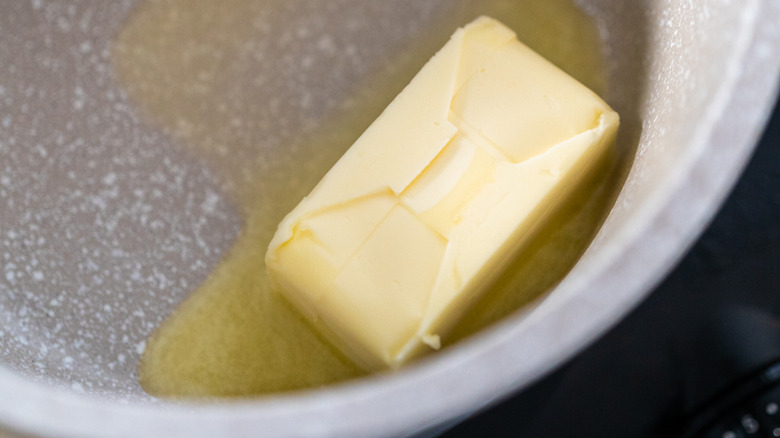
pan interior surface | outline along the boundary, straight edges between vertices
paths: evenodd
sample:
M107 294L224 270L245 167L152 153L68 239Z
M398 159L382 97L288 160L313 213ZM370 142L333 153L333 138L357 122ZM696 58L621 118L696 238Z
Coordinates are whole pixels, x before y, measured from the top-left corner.
M603 56L596 21L571 1L425 2L397 1L378 4L342 0L315 7L305 2L231 0L230 4L168 0L156 2L82 3L70 5L19 4L10 9L3 28L21 30L1 44L11 60L4 90L11 115L4 122L8 158L2 184L9 207L2 210L4 260L2 361L6 366L31 377L80 391L143 399L136 368L149 336L187 295L198 289L198 299L182 306L191 316L173 321L163 342L152 343L149 371L141 376L153 393L164 395L247 395L319 385L360 375L359 370L329 348L266 287L261 258L276 224L305 194L457 28L481 14L494 15L515 29L524 41L602 95L606 93ZM583 241L545 282L540 280L536 296L571 267L587 242ZM601 202L588 231L585 240L591 238L604 209ZM488 324L477 318L475 328Z

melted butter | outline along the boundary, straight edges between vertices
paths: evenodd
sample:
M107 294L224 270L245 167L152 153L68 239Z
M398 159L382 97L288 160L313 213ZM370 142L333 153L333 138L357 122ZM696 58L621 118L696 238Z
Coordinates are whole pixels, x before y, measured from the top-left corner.
M166 397L237 397L314 387L361 376L363 372L323 341L291 307L268 288L262 257L279 221L313 186L457 28L482 14L495 17L517 32L518 38L598 93L605 91L597 28L570 0L495 0L480 2L446 0L378 2L340 0L324 3L316 13L301 13L314 7L306 1L197 0L159 0L139 4L118 36L113 54L115 76L148 122L165 131L188 152L200 156L220 179L225 192L244 216L245 224L234 245L204 283L170 316L148 341L139 368L140 384L151 395ZM569 271L597 231L617 192L610 161L592 175L588 183L553 217L526 251L485 298L479 301L443 344L450 345L538 298ZM396 15L402 9L408 17L374 21L366 17Z

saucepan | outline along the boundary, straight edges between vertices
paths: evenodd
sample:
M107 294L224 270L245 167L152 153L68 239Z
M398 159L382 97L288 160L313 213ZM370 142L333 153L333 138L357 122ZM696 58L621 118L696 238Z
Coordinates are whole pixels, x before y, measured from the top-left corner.
M320 436L356 437L430 435L534 382L581 351L639 304L699 234L738 177L776 97L780 67L780 3L770 0L583 0L470 2L437 0L368 2L347 0L320 1L73 1L3 1L0 21L0 428L23 435L83 437ZM311 170L337 158L342 149L298 147L291 139L314 134L326 145L349 123L369 122L410 77L407 73L430 57L452 31L479 13L503 15L522 39L601 94L622 116L617 146L620 187L596 236L568 274L545 297L450 347L400 370L322 387L242 399L170 401L149 396L138 385L137 366L149 335L176 306L210 274L238 238L246 219L234 199L248 199L253 208L275 198L290 209L303 193L322 175ZM262 181L249 196L239 181Z

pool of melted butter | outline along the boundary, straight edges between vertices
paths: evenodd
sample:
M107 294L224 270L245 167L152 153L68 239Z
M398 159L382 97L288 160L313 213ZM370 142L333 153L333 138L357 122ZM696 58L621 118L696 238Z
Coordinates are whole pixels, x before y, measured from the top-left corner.
M262 258L279 221L303 197L457 28L484 14L496 18L517 32L519 39L601 95L606 91L597 26L570 0L449 0L368 2L343 0L314 4L303 0L223 0L159 0L142 3L133 11L116 39L112 55L115 77L137 106L138 113L150 124L166 132L182 146L182 152L199 156L220 179L224 191L244 217L244 226L234 244L209 276L150 337L138 368L140 384L151 395L170 398L243 397L322 386L363 376L364 372L324 341L269 285ZM593 171L588 180L558 211L485 297L479 300L444 342L445 348L533 302L559 282L577 261L603 221L618 191L614 159L610 156Z

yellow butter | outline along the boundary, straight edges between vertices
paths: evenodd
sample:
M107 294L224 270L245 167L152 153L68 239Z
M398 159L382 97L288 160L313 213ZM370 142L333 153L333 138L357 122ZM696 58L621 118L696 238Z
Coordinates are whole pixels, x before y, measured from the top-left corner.
M455 32L449 41L426 65L315 187L281 223L266 253L267 270L279 289L323 334L357 362L370 369L396 367L427 348L439 349L441 337L485 290L544 220L545 216L612 144L619 122L618 115L595 94L519 42L512 31L493 19L482 17Z

